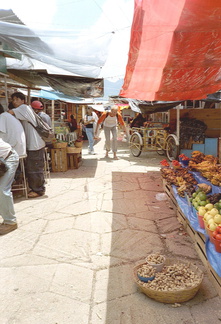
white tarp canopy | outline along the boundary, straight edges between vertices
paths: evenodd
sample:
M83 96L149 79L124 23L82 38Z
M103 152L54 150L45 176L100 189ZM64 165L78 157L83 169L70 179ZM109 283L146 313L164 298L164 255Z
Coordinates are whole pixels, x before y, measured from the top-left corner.
M7 58L7 67L15 69L47 69L48 73L68 75L75 75L92 78L102 78L114 81L124 78L125 70L127 62L130 38L130 32L133 16L134 0L79 0L70 1L58 0L39 0L36 2L24 0L9 0L0 4L0 41L2 41L12 48L17 53L24 54L21 61L11 58ZM15 16L22 24L17 22Z

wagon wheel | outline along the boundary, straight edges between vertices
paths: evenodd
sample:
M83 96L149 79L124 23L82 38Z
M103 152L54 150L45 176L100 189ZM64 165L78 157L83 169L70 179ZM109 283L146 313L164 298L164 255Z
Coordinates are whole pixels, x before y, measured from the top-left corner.
M134 133L130 138L130 148L132 155L136 157L140 156L140 155L142 151L143 143L141 135L138 133Z
M167 137L166 142L166 152L167 158L171 161L175 159L177 159L179 152L179 147L177 137L173 134L171 134Z
M158 138L157 142L156 140L156 152L160 155L164 155L165 153L165 148L164 150L162 144L161 140L160 142L161 138Z

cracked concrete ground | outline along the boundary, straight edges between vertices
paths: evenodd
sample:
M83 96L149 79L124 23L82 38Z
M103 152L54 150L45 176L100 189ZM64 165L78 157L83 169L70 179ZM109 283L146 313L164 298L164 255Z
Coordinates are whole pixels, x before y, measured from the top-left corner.
M208 277L205 269L194 248L193 242L178 222L174 212L167 201L157 199L159 193L163 193L162 183L159 168L159 162L162 158L153 152L141 154L139 158L132 157L129 152L127 143L119 142L119 160L105 159L103 149L104 141L102 133L102 140L95 145L96 156L87 155L87 142L83 150L83 162L79 169L69 170L64 173L51 173L51 179L47 185L46 196L31 200L15 197L15 208L17 213L19 229L0 238L1 243L0 274L1 297L0 310L0 324L7 324L179 324L216 324L221 323L221 301ZM139 291L133 279L133 268L151 252L160 252L168 257L183 258L195 263L204 273L204 280L199 292L192 300L184 303L179 307L154 301Z

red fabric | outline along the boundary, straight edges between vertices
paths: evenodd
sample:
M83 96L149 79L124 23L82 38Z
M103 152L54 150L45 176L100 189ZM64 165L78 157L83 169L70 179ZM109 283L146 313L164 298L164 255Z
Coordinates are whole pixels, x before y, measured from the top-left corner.
M154 100L171 101L193 99L204 99L208 94L213 93L221 89L221 78L220 74L221 60L221 0L135 0L134 16L132 25L130 47L128 62L123 86L119 96L150 101Z

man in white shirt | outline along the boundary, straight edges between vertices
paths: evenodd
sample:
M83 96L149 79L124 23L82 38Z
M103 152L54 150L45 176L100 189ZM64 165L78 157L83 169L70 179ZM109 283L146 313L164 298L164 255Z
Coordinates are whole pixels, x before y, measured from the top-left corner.
M0 177L0 214L3 219L3 223L0 224L0 235L6 234L16 229L17 229L17 221L14 209L13 197L12 195L11 188L14 178L16 169L18 168L19 158L17 153L9 144L5 142L0 137L0 158L4 160L8 168L4 175Z
M23 93L19 92L16 92L11 95L13 106L16 107L8 112L13 115L20 120L24 128L25 133L26 137L27 155L26 164L26 172L28 179L28 185L31 190L28 195L29 198L34 198L39 197L45 194L44 164L45 143L33 126L32 127L31 123L35 126L37 126L36 119L31 107L25 104L25 97Z
M16 151L20 158L20 156L22 156L26 155L26 141L24 129L20 121L13 116L7 112L4 111L4 109L0 103L0 138L2 138L5 142L10 144L12 148Z

